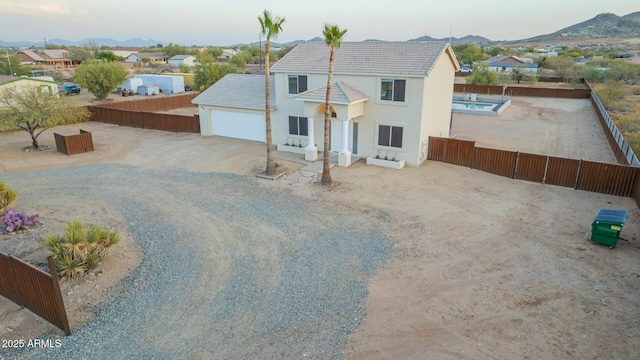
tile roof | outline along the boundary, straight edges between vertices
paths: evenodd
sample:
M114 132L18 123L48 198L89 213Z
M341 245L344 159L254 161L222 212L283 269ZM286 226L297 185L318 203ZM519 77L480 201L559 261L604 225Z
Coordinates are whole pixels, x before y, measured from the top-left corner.
M246 109L265 110L265 75L239 74L228 74L192 100L192 103L197 104ZM275 100L276 96L275 91L275 81L274 76L270 77L271 95L271 108L274 109L276 105Z
M509 55L498 55L487 59L482 61L488 62L501 63L524 63L522 64L529 63L533 63L533 59L520 57Z
M343 82L337 82L332 85L330 100L332 104L351 104L367 100L370 98L365 94ZM326 90L327 86L309 90L299 94L296 96L296 100L299 100L315 102L325 102L326 98Z
M418 76L422 77L427 76L435 63L450 46L445 42L392 42L371 41L367 42L344 42L335 51L334 74L393 75ZM327 73L330 53L330 48L323 42L308 42L299 44L279 61L270 68L274 72L286 72Z
M141 58L166 58L166 56L161 52L140 52L142 53L137 53L136 55Z
M51 59L67 59L68 57L68 51L63 49L47 49L42 51L42 54L46 56Z
M47 61L38 54L31 50L24 50L22 51L18 51L18 53L22 53L27 56L31 59L35 61L42 62Z

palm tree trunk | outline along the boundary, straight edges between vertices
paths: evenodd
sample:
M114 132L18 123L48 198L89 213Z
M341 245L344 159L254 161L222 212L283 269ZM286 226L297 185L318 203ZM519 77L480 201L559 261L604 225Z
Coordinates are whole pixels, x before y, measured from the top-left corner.
M267 161L265 173L267 175L273 175L275 172L275 162L272 141L272 132L271 119L270 100L271 96L270 91L270 65L269 61L270 43L268 40L265 45L265 102L265 111L266 133L267 155Z
M324 148L323 169L321 181L321 185L331 185L332 181L330 171L330 135L331 117L330 96L332 83L332 79L334 59L334 49L332 46L329 61L329 69L325 104L324 139Z

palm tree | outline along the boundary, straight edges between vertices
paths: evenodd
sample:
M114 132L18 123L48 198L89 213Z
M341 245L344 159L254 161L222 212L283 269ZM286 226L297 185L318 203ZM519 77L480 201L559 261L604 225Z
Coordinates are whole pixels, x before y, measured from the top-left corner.
M264 9L262 16L258 17L261 28L261 33L266 37L265 50L265 112L266 132L267 154L267 161L265 173L267 175L273 175L275 171L275 163L272 144L270 104L271 100L270 87L270 62L269 58L270 48L270 40L275 39L282 30L282 25L285 19L277 16L273 16L270 11Z
M334 63L334 55L335 49L340 47L341 42L344 35L347 31L346 29L342 30L336 25L325 23L324 26L323 33L326 44L330 46L331 49L329 61L329 67L326 91L325 109L324 128L324 148L323 171L321 181L321 185L331 185L332 183L330 172L329 138L330 134L331 116L330 97Z

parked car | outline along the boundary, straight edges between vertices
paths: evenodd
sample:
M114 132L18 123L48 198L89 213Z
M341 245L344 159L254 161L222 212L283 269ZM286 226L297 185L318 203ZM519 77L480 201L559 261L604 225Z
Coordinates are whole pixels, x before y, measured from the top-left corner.
M461 67L459 72L468 73L472 72L472 70L468 67Z
M59 87L59 91L65 94L66 95L76 94L80 94L81 90L80 86L75 84L71 84L73 85L63 85Z
M192 91L192 89L189 85L185 85L185 87L184 85L185 91Z

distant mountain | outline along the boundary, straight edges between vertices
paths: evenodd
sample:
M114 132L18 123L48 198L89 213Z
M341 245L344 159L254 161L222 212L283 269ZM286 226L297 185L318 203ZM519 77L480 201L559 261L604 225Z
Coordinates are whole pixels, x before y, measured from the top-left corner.
M409 40L410 41L444 41L449 42L450 39L452 44L472 43L477 44L490 43L491 40L481 36L475 35L468 35L461 38L456 38L456 37L437 39L426 35L421 37Z
M48 39L46 43L51 44L70 46L82 46L90 43L94 43L99 46L106 45L106 46L141 47L152 46L159 43L164 45L168 44L164 42L152 39L147 40L135 38L123 41L120 41L108 38L89 38L78 41L70 41L63 39L59 39ZM13 42L8 42L0 41L0 47L20 47L39 46L43 46L44 42L17 41Z
M621 17L611 13L606 13L600 14L589 20L573 25L550 34L542 35L527 39L526 42L546 42L564 40L572 40L606 38L635 38L640 37L640 12L636 12Z

